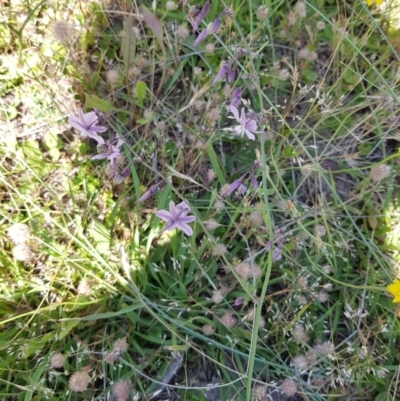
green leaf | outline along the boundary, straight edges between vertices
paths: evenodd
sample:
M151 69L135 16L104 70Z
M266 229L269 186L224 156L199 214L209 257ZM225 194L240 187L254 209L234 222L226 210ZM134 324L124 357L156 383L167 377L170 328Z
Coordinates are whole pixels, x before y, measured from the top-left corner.
M165 47L163 41L163 28L161 23L156 16L152 13L143 5L140 5L140 10L142 14L144 20L150 29L151 29L155 36L163 52L164 54L165 52Z
M42 140L43 146L46 150L57 149L62 149L63 145L63 143L59 136L53 132L49 131L44 136Z
M105 100L102 99L95 95L90 95L86 93L85 96L85 107L91 109L92 109L96 108L102 112L117 111L118 109L113 106L112 105L109 101Z
M136 46L135 37L133 29L133 16L130 16L125 19L124 24L124 34L121 45L121 51L123 60L126 70L128 70L134 62Z
M141 81L138 81L136 85L136 96L140 103L142 103L146 96L146 90L147 86L145 82Z
M31 139L27 139L29 140L24 141L21 146L24 154L26 158L31 158L33 159L42 160L42 152L40 151L39 144L36 140Z
M95 243L96 243L95 246L98 251L102 253L109 253L110 249L110 241L111 237L110 236L109 231L100 221L94 220L89 231L90 234Z

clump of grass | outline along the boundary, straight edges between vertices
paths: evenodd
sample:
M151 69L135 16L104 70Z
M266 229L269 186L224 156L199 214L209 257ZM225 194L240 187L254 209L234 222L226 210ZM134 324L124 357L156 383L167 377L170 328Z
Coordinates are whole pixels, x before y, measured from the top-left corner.
M165 392L201 400L212 386L220 399L265 399L279 393L289 397L319 400L350 396L365 400L396 398L396 311L384 289L397 275L397 198L398 194L397 71L390 7L368 6L361 1L334 5L316 1L251 4L195 3L162 1L155 10L132 1L103 4L76 1L72 3L5 6L6 23L0 73L5 75L2 114L13 139L0 146L3 231L0 259L3 320L0 338L10 354L1 361L3 393L12 400L23 387L26 399L102 398L124 401L133 397L162 397ZM11 59L22 61L22 67L13 69Z

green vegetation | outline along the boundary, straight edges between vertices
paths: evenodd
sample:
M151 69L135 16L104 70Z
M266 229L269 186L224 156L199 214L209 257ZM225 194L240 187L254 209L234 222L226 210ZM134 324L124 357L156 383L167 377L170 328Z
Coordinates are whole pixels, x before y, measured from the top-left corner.
M399 0L368 3L361 1L307 0L212 1L206 14L207 1L71 0L3 0L0 5L0 212L1 222L0 277L0 399L8 401L71 400L287 400L399 400L399 313L385 287L400 277L399 84L400 77ZM96 131L107 143L74 129L79 109L107 131ZM178 224L160 210L179 213ZM192 25L198 21L199 32L192 32ZM99 154L112 161L92 159Z

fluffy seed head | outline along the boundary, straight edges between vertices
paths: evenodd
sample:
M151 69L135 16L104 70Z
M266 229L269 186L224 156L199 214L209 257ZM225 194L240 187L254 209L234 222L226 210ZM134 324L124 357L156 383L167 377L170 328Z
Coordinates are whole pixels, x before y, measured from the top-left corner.
M229 328L233 327L236 323L236 319L233 316L231 312L226 312L221 318L221 320L222 322L225 327Z
M308 362L305 356L303 355L297 355L293 360L293 366L294 366L296 370L301 371L299 372L306 371L308 368Z
M308 277L304 276L301 276L297 278L296 283L296 288L299 289L307 289L308 287Z
M315 300L319 302L324 303L329 301L329 294L327 292L323 291L320 291L315 294Z
M138 67L142 70L149 65L149 61L146 57L142 56L141 56L138 61L137 63Z
M177 39L181 41L182 40L189 36L189 31L186 26L182 25L179 25L176 30L176 32L175 34Z
M288 80L290 77L290 72L286 69L280 69L278 72L277 77L279 80L284 81Z
M222 302L223 300L223 296L221 292L222 291L213 291L212 297L212 301L216 304L218 304Z
M214 328L209 324L205 324L202 328L203 333L207 336L211 336L214 332Z
M299 342L307 342L309 339L309 337L305 330L303 326L299 324L296 324L293 330L292 337L294 341Z
M91 292L91 288L88 280L86 279L82 279L79 284L77 289L79 294L90 296Z
M173 1L167 1L166 6L166 10L169 11L173 11L177 9L178 7L178 5Z
M327 356L333 354L335 351L335 347L333 343L329 341L327 341L320 344L315 345L314 348L316 352L324 356Z
M125 337L115 341L113 345L113 351L120 354L128 350L129 346L127 342Z
M216 107L209 110L206 115L206 120L212 125L218 120L219 120L221 116L221 112L219 108Z
M212 252L213 256L217 257L220 256L221 256L227 253L227 249L225 245L221 244L216 244L213 249Z
M61 353L59 352L57 352L53 354L50 359L50 366L53 368L58 369L56 368L61 368L64 366L65 360L65 356Z
M116 83L119 77L119 74L117 70L115 69L111 69L106 72L106 79L108 83L112 85Z
M51 27L51 31L54 38L56 40L62 43L66 43L72 39L73 33L73 29L71 25L63 21L56 21L52 23Z
M375 166L371 168L369 175L372 181L377 182L382 180L386 178L390 175L390 168L389 166L385 164L380 164L382 165Z
M295 24L297 21L298 15L296 13L292 12L291 11L288 15L287 20L288 25L290 26L295 25Z
M266 394L266 387L261 385L255 385L252 390L253 399L256 400L263 400Z
M74 392L81 392L85 391L88 387L89 381L89 377L87 373L85 372L76 372L71 375L71 376L69 380L69 388Z
M211 43L209 44L207 44L205 48L205 52L208 54L213 54L215 50L215 45Z
M243 281L247 281L251 276L251 267L248 263L242 262L235 266L234 269L236 273Z
M210 169L207 172L207 182L210 183L216 178L216 174L214 170Z
M205 220L204 224L207 230L213 230L221 225L216 221L213 219L211 219L206 221Z
M251 222L254 226L258 227L262 226L264 222L263 223L263 218L262 213L258 211L253 211L255 212L250 213L249 218Z
M325 23L322 21L318 21L316 25L316 29L319 30L323 30L325 27Z
M281 386L281 392L287 396L289 397L294 396L297 392L297 384L292 380L288 379L284 380L284 381Z
M14 247L12 251L13 258L17 261L25 262L27 263L31 261L32 261L34 254L26 244L19 244Z
M31 234L30 233L30 228L25 224L20 223L16 223L12 225L8 229L7 233L12 242L16 245L25 243L26 242L30 239Z
M129 397L130 387L131 387L129 381L125 379L126 380L121 380L117 381L113 388L112 393L116 400L117 401L127 401Z
M322 224L318 224L314 226L314 236L318 238L324 237L326 234L326 230L325 226L321 225Z
M108 363L113 364L118 360L118 354L114 351L106 351L104 354L104 361Z
M300 1L298 1L294 7L294 12L301 18L307 17L306 16L306 6L304 2Z
M268 7L262 5L257 9L256 16L259 21L263 21L268 17L269 11Z
M306 358L308 362L309 366L310 366L314 365L317 361L318 358L317 357L314 351L315 350L310 350L306 352Z
M142 73L141 69L139 67L135 66L133 66L133 67L129 69L128 73L130 74L128 75L138 76Z

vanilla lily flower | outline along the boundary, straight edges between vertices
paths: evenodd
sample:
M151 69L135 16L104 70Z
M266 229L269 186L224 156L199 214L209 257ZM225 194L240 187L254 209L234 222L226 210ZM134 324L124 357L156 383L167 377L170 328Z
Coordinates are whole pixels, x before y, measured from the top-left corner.
M233 134L238 136L242 136L246 135L248 139L252 140L256 139L254 133L259 133L262 131L257 131L257 124L255 120L247 117L245 113L244 108L242 108L240 117L238 111L235 106L230 106L229 111L231 111L235 118L239 124L233 128Z
M193 232L192 228L187 224L194 221L197 218L194 216L186 216L190 209L186 202L182 202L176 206L173 201L169 201L169 211L165 210L158 210L155 215L167 223L160 232L163 232L167 230L171 230L177 228L183 231L186 235L191 236Z
M107 128L97 125L98 121L98 116L94 111L90 112L84 114L81 108L78 112L78 117L72 116L68 118L68 123L74 128L81 132L81 137L86 138L84 137L89 137L97 141L101 145L105 144L105 140L96 133L106 132Z

